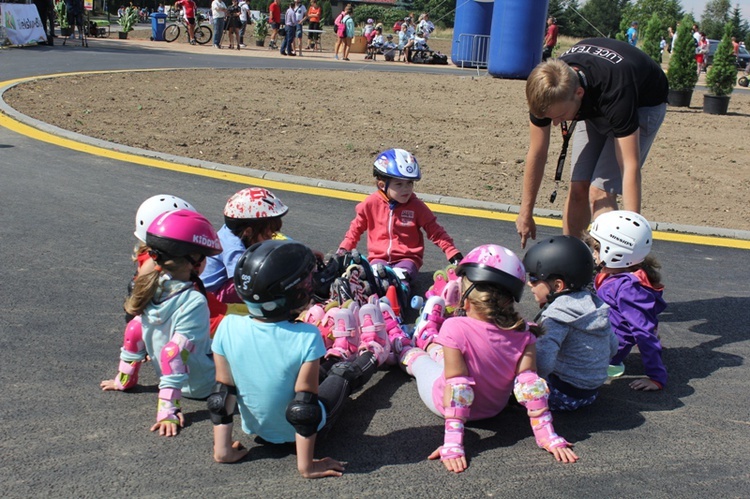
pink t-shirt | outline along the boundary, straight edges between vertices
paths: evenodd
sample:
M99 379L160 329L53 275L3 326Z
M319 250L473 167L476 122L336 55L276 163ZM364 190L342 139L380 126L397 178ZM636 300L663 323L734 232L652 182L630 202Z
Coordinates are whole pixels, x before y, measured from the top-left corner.
M470 420L484 419L495 416L505 407L512 392L517 366L527 346L536 342L536 337L528 330L523 332L501 329L492 324L467 317L454 317L446 320L442 326L435 342L444 346L459 350L462 354L469 373L475 382L473 389L475 398L471 407ZM435 381L432 394L435 407L444 414L443 397L446 380L443 375Z

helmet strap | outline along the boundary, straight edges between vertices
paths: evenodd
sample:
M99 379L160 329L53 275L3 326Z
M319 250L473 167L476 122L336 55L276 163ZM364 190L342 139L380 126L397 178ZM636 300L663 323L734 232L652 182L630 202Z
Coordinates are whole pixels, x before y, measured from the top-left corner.
M464 307L465 302L468 298L469 294L475 289L475 285L473 282L466 291L462 295L458 307L455 311L455 316L462 317L466 317L466 311Z
M208 295L205 287L196 270L192 269L190 273L190 279L195 285L197 289L204 297Z

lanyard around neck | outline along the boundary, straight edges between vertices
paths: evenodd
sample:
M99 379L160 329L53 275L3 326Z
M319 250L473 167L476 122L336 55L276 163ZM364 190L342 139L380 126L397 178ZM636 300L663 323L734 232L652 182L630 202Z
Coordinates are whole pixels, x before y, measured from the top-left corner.
M556 171L555 174L555 188L550 197L550 203L554 202L557 196L557 188L561 179L562 173L566 159L569 142L578 121L572 120L569 128L567 122L563 121L560 125L562 134L563 142L560 154L558 158Z

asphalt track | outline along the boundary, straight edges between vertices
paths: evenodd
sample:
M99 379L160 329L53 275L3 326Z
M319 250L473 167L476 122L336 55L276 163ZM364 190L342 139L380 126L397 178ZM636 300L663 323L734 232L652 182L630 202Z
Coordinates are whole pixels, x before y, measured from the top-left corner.
M252 447L249 459L235 465L217 465L211 459L211 424L203 401L186 401L187 426L176 439L161 438L148 432L155 408L157 381L149 365L142 368L141 385L134 393L104 393L97 388L100 380L114 375L123 327L121 306L127 280L131 277L132 218L138 203L154 193L169 192L186 198L218 225L224 200L244 185L266 182L215 171L174 165L170 168L148 166L136 158L50 140L0 115L0 226L3 265L0 269L0 477L3 497L463 497L747 497L750 489L747 457L750 425L747 397L750 307L750 254L744 241L732 241L660 235L653 248L663 265L669 307L663 315L660 331L671 382L661 394L632 392L627 381L642 372L637 353L628 358L626 375L604 387L594 407L555 417L557 431L575 444L581 460L575 465L561 465L535 446L524 411L511 407L494 419L468 425L466 439L470 468L456 477L425 457L442 441L442 423L421 405L414 382L398 370L382 371L350 402L331 439L318 445L317 456L330 456L350 462L343 478L309 481L297 475L294 456L284 447L258 445L238 430L234 436ZM243 58L160 51L98 40L87 49L69 47L0 50L2 80L73 71L175 67L342 67L331 61ZM323 251L336 246L352 216L355 194L326 195L327 190L281 183L269 184L291 208L284 229L289 235ZM510 217L442 207L439 218L464 251L484 242L497 242L521 252ZM434 270L445 263L437 248L427 247L425 270ZM531 296L525 296L520 307L528 317L535 312ZM541 227L542 234L558 233L557 227Z

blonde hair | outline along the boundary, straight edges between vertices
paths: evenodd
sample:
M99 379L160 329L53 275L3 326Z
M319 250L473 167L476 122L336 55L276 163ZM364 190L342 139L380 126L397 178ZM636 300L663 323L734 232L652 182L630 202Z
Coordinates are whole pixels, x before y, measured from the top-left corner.
M473 288L466 298L475 314L485 321L493 324L500 328L522 332L527 329L536 336L540 336L543 332L539 326L527 323L515 309L514 304L514 299L508 291L493 285L481 282L473 283L464 275L461 288L466 289L474 283Z
M544 117L550 106L573 99L575 92L579 85L579 81L575 70L560 60L554 59L539 64L528 77L526 85L526 95L530 113L539 118Z
M162 274L180 270L186 265L193 265L184 258L174 258L158 263L154 270L148 273L139 276L135 279L132 293L126 300L124 306L126 313L134 316L141 315L153 298L156 293L159 286Z

